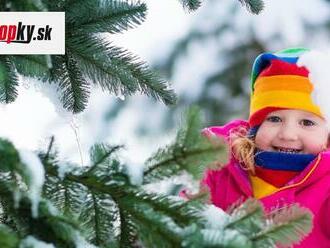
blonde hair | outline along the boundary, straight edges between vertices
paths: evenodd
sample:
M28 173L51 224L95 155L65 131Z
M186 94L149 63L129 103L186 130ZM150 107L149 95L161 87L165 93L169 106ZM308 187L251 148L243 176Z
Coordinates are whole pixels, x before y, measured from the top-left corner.
M249 136L247 128L241 127L240 128L232 130L231 131L229 136L230 148L233 155L239 162L241 167L249 172L253 175L255 175L255 165L254 154L256 146L255 143L254 136Z

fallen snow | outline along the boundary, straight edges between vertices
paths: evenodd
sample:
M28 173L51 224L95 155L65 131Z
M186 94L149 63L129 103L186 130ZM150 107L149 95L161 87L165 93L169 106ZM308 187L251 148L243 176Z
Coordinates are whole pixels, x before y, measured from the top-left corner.
M75 241L76 248L97 248L97 247L91 244L84 239L85 238L81 236L79 232L75 232L75 237L74 241Z
M62 181L67 173L70 173L76 169L77 169L77 165L76 164L68 163L58 163L57 167L58 175L58 176Z
M141 185L143 181L144 164L142 163L136 163L130 159L125 164L126 170L127 168L127 173L129 176L129 177L131 184L136 185Z
M26 167L28 171L30 179L28 183L29 189L29 195L31 202L32 206L31 211L32 209L32 215L34 218L38 217L38 209L42 188L45 178L45 171L43 166L40 160L36 154L30 151L24 150L19 150L19 155L22 162Z
M203 212L203 216L206 221L206 227L209 229L223 229L229 218L229 216L226 212L219 208L213 205L207 205L206 209Z
M69 119L71 118L73 114L65 109L60 99L60 90L58 84L46 82L42 82L38 81L35 80L35 86L39 91L41 93L46 97L52 102L55 109L55 110L59 116L65 119Z
M52 244L49 244L42 241L38 240L32 236L27 236L20 244L19 248L31 248L29 247L38 248L54 248L56 247Z

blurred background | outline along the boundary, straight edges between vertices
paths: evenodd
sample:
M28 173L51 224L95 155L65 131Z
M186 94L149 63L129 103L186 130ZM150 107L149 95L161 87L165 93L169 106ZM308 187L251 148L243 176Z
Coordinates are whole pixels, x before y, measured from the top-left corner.
M122 144L126 145L123 160L139 167L156 149L173 140L181 120L182 111L192 104L200 105L205 117L204 126L221 125L233 118L247 118L249 106L249 83L250 71L254 58L263 51L275 51L290 47L302 46L317 49L329 48L330 28L330 1L322 0L287 0L265 1L265 9L258 15L251 14L237 0L205 0L200 8L195 12L189 13L183 9L178 0L159 1L155 0L144 0L148 7L148 15L146 21L138 27L122 34L107 36L114 44L124 48L138 56L169 81L179 98L177 105L168 107L145 96L120 97L110 96L99 89L93 89L87 109L81 114L73 116L60 110L50 99L45 97L35 81L30 78L22 78L17 100L12 104L0 106L1 123L0 128L0 136L9 138L18 148L35 149L47 149L51 136L55 135L55 142L61 158L80 164L88 164L88 150L95 142L106 142L112 144Z

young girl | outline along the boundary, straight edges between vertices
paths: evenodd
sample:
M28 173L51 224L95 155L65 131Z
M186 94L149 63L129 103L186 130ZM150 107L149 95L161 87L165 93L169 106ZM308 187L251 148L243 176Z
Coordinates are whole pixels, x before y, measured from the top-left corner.
M330 247L330 160L329 137L330 125L324 113L330 106L322 106L322 100L315 98L316 94L321 95L325 92L316 92L316 82L310 79L312 74L317 79L313 71L316 63L307 63L314 54L310 50L297 48L284 50L278 53L265 53L258 56L254 63L252 71L252 79L250 113L249 121L236 120L220 127L212 127L204 129L202 133L208 136L214 135L224 138L229 144L231 155L228 164L217 170L207 170L201 185L210 192L210 199L213 204L225 210L237 201L253 197L260 199L267 211L293 203L298 203L302 206L310 209L313 214L313 230L297 247Z

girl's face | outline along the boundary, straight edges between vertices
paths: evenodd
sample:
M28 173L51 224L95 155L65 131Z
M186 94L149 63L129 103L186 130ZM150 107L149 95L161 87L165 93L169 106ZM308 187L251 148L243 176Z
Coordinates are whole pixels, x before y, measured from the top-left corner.
M294 110L290 109L288 110L282 110L274 111L267 115L267 116L259 128L256 135L255 141L257 148L268 151L274 151L294 153L299 153L314 154L314 156L328 147L328 142L329 132L327 128L327 124L325 120L312 113L300 110Z

